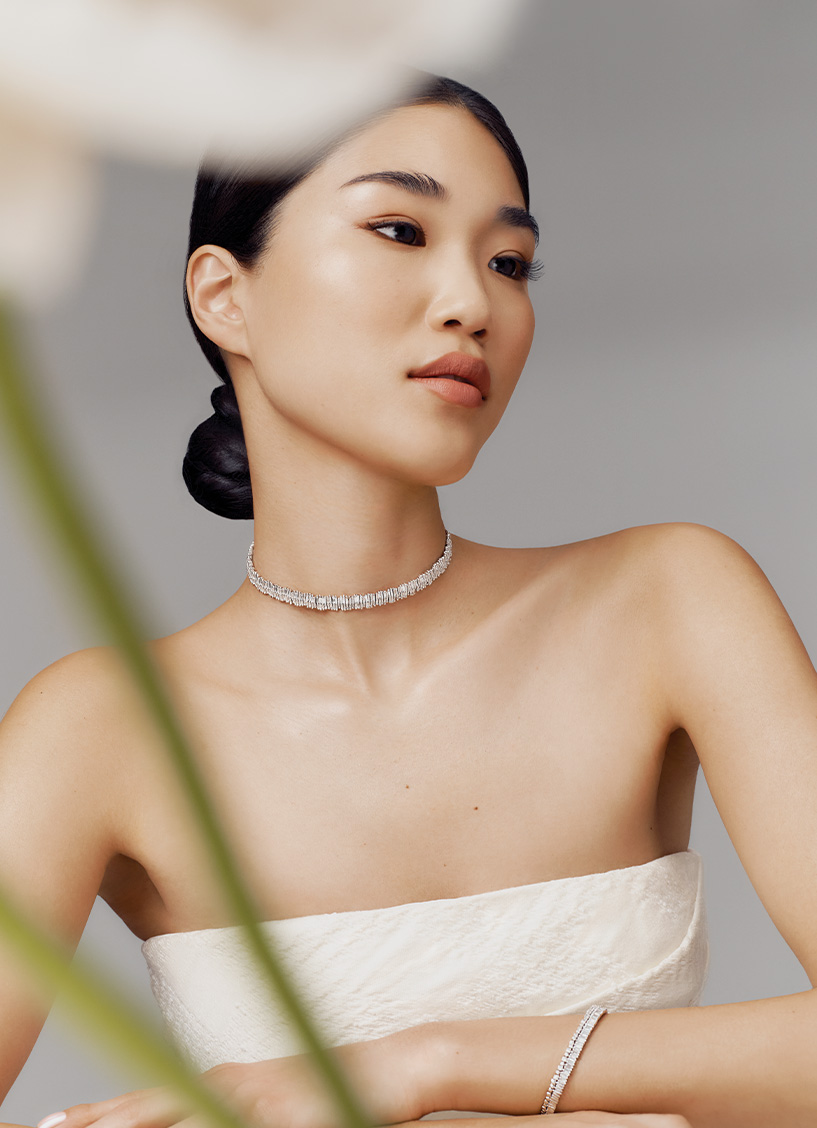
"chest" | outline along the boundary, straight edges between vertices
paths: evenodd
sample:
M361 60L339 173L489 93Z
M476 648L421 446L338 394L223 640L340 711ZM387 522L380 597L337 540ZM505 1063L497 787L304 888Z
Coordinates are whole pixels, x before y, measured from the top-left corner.
M266 919L435 899L637 864L687 845L697 760L677 736L668 742L645 694L643 672L616 661L611 650L575 636L544 649L498 631L480 646L437 663L397 691L370 695L351 685L281 680L266 693L242 700L199 697L189 702L188 721L199 760L244 873L258 892ZM123 869L118 893L113 868L109 874L108 899L115 909L128 899L128 922L139 935L229 923L183 804L174 798L174 781L155 757L153 770L141 773L133 852L142 870Z

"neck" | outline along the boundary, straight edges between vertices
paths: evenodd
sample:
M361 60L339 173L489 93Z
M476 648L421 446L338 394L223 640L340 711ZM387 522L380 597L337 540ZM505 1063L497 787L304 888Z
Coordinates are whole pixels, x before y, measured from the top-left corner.
M254 523L254 568L263 578L283 586L320 595L361 594L399 586L430 568L443 552L446 536L435 487L411 483L377 472L376 468L337 452L315 449L287 458L289 443L278 435L252 467ZM429 625L440 622L440 596L451 595L451 574L456 575L456 549L451 570L427 589L397 603L352 612L326 612L287 606L259 592L246 580L240 594L249 615L264 634L268 626L277 640L285 629L289 648L302 642L306 652L335 668L348 680L350 674L371 682L373 670L396 672L414 660L429 642Z
M261 575L275 583L303 591L329 595L364 593L396 586L425 572L443 552L445 532L436 491L433 487L418 487L408 492L397 483L371 483L365 492L351 475L339 482L337 474L330 488L305 496L301 489L266 499L266 504L255 501L254 566Z

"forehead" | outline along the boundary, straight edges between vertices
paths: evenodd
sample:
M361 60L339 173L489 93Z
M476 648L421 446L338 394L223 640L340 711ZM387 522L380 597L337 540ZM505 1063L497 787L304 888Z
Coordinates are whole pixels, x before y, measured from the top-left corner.
M340 144L307 179L314 190L334 192L343 184L356 176L385 169L408 169L431 176L449 189L452 200L462 202L477 194L496 203L522 203L522 192L506 154L494 136L469 112L458 107L430 105L399 107L386 113Z

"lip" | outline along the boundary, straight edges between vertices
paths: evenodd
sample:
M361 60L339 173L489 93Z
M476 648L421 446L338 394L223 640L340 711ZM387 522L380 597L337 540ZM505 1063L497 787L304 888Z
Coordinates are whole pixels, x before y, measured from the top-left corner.
M489 393L491 381L490 373L487 364L481 359L459 352L452 352L442 356L426 365L409 371L408 377L455 377L477 388L484 400Z

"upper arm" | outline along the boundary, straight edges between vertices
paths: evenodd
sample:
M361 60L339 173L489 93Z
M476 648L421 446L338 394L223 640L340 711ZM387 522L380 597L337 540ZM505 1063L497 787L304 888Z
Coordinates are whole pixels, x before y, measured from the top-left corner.
M817 673L784 607L757 563L731 539L701 525L664 526L656 544L660 581L653 595L658 602L656 652L666 705L673 723L690 733L714 801L746 871L769 914L803 966L814 986L817 980Z
M81 936L107 864L115 850L113 839L114 778L104 744L104 717L111 707L106 651L84 651L62 660L37 675L18 696L0 725L0 884L31 920L72 951ZM28 1056L52 1001L33 989L12 956L0 946L0 1100L5 1096Z

